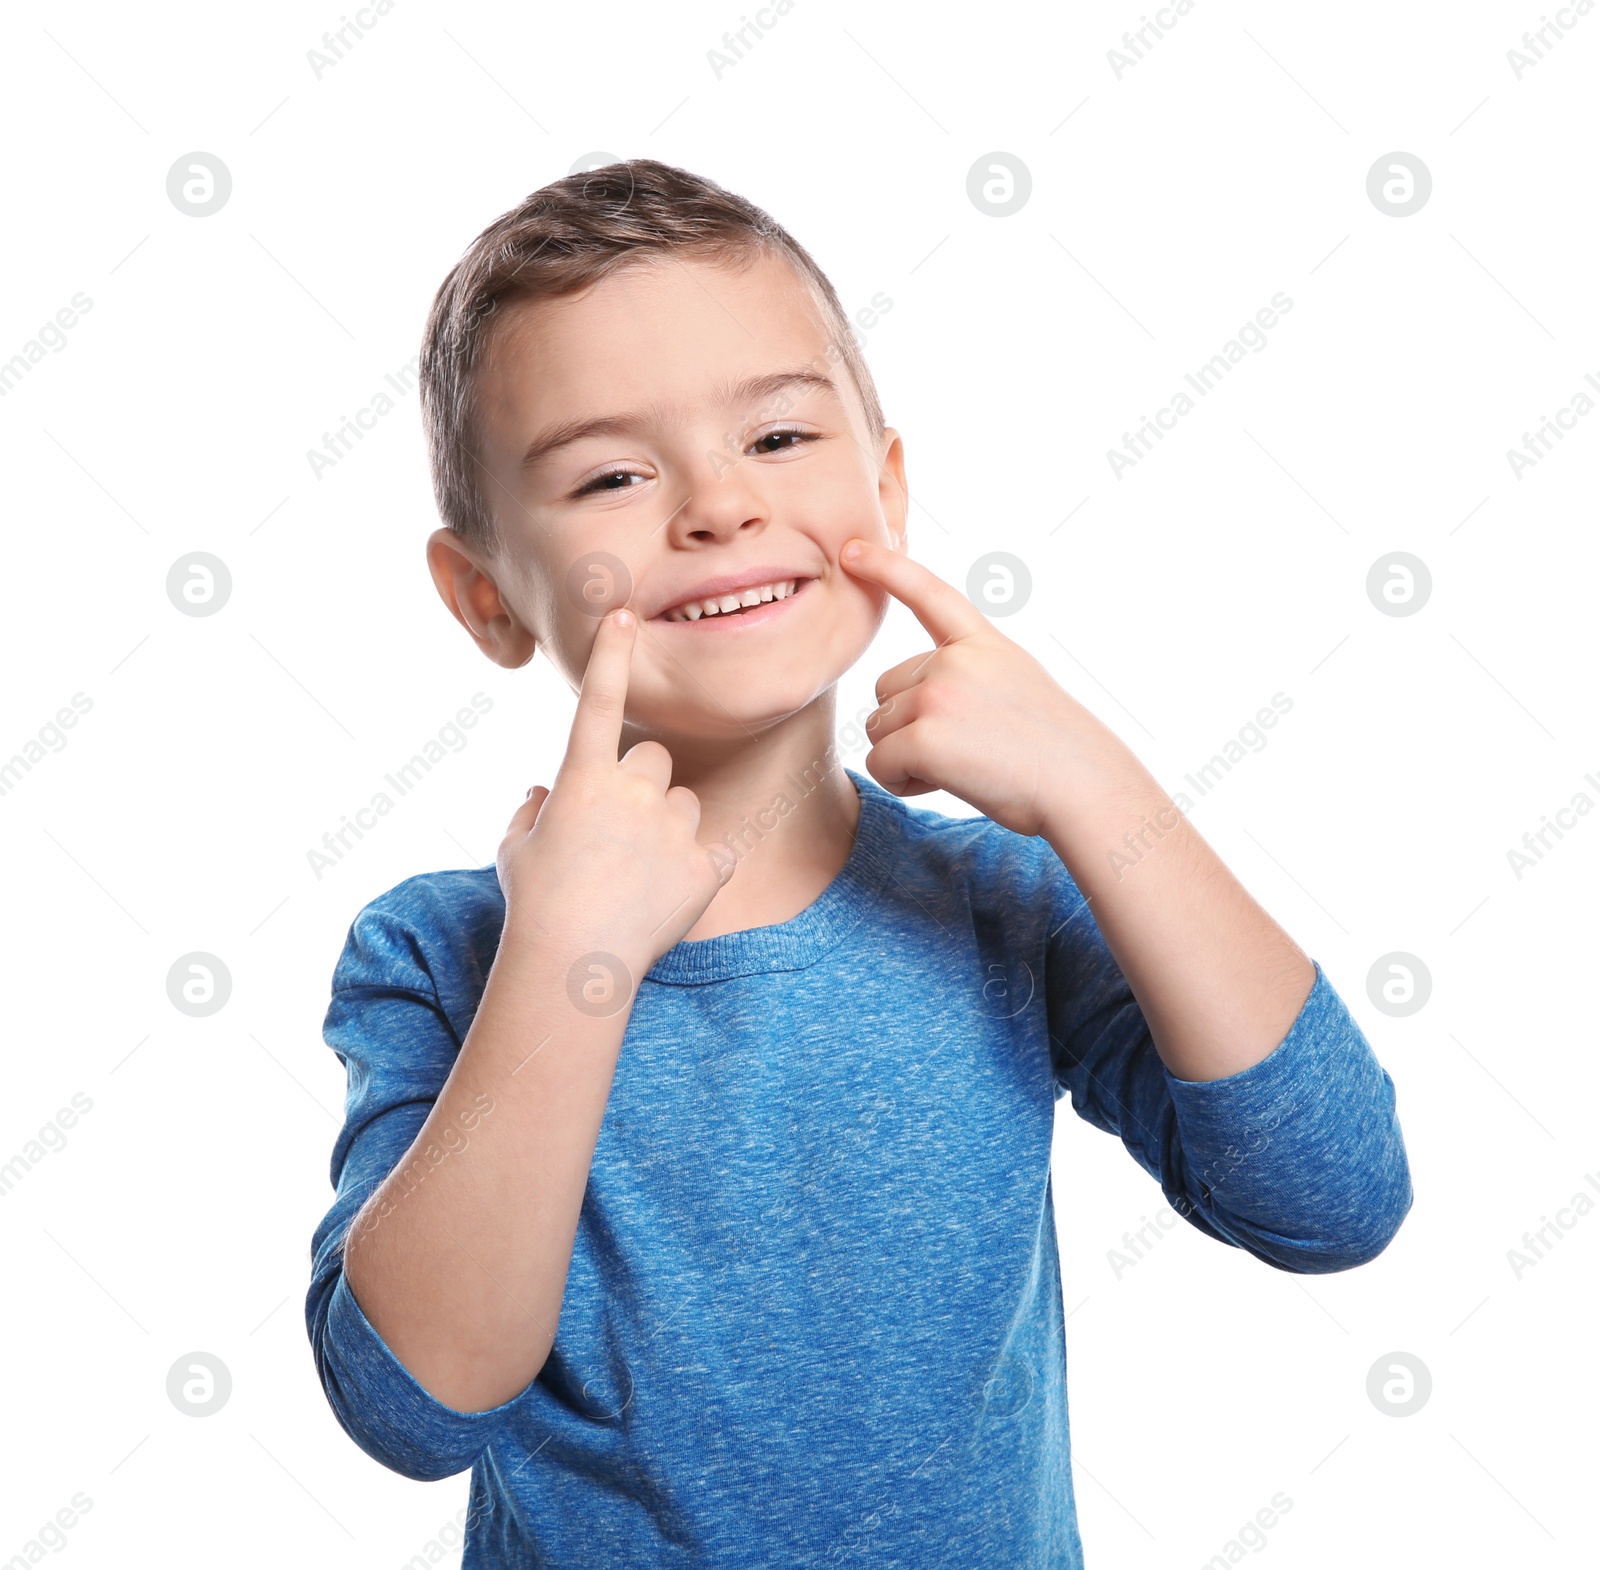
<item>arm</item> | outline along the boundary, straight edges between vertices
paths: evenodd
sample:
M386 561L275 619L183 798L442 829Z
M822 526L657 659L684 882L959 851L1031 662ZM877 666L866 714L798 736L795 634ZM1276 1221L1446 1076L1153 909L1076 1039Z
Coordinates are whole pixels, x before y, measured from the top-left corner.
M1211 1081L1239 1073L1264 1059L1282 1041L1311 993L1316 974L1312 961L1250 895L1128 748L1105 726L1062 691L1057 748L1046 760L1041 808L1042 832L1088 902L1098 927L1137 1000L1163 1064L1181 1081Z
M450 1408L474 1412L499 1405L527 1387L541 1370L554 1341L583 1195L631 1004L628 994L611 1016L591 1015L574 1008L565 988L573 947L521 929L510 916L477 1013L437 1099L405 1155L355 1215L344 1246L346 1282L374 1328L423 1388Z
M1395 1109L1394 1086L1328 979L1250 895L1131 752L1104 725L1063 695L1061 751L1051 754L1043 836L1070 876L1077 908L1053 947L1046 997L1064 982L1069 999L1099 998L1098 1020L1075 1001L1053 1007L1053 1053L1077 1111L1116 1134L1159 1183L1176 1211L1202 1230L1289 1271L1337 1271L1368 1262L1386 1248L1411 1207L1410 1171Z
M1058 685L1040 663L1000 633L967 597L897 549L848 540L839 559L850 572L889 591L912 609L938 646L885 672L875 687L880 708L866 723L875 743L865 765L884 787L903 796L948 789L1008 829L1045 838L1077 882L1143 1010L1163 1061L1174 1074L1193 1081L1221 1078L1258 1063L1281 1038L1309 995L1314 974L1310 960L1248 894L1121 740Z
M435 972L442 928L457 917L448 898L419 897L415 879L375 901L356 916L337 966L323 1033L348 1073L345 1119L334 1145L330 1169L336 1197L314 1234L312 1279L305 1306L307 1330L326 1397L341 1426L372 1458L407 1477L432 1481L464 1470L482 1453L529 1386L537 1366L505 1371L501 1390L469 1390L440 1372L451 1343L418 1354L412 1328L428 1322L408 1316L404 1265L374 1287L362 1271L369 1258L381 1274L390 1263L373 1242L393 1243L408 1221L436 1218L452 1197L447 1186L474 1158L495 1157L488 1136L530 1119L531 1062L505 1084L492 1056L517 956L527 950L507 932L472 1028L468 1053L440 999ZM446 1267L423 1275L424 1285L485 1282L480 1268L459 1251ZM539 1358L537 1322L530 1317L512 1339L511 1354ZM504 1279L500 1256L473 1251ZM513 1383L519 1394L486 1408ZM552 1268L565 1273L571 1243ZM417 1247L427 1247L425 1224L418 1231Z
M1071 1088L1078 1111L1121 1137L1195 1224L1291 1269L1337 1269L1370 1257L1391 1237L1411 1202L1407 1162L1393 1111L1393 1086L1322 973L1249 895L1122 742L1058 685L1040 663L1002 635L966 597L896 549L847 541L840 562L909 605L937 646L885 672L876 685L880 708L866 723L875 743L865 765L885 788L904 796L945 788L1013 832L1045 838L1072 887L1070 902L1054 914L1048 987L1059 1088Z
M694 840L700 805L690 790L670 786L672 758L658 743L644 741L617 758L636 625L630 613L607 615L597 628L565 758L552 790L536 787L513 817L496 862L507 913L500 944L467 1036L456 1049L429 974L408 934L366 936L371 962L360 963L360 932L351 933L356 955L330 1010L328 1038L351 1065L351 1105L334 1159L341 1196L362 1196L346 1227L340 1203L319 1232L317 1276L307 1314L326 1389L344 1425L381 1459L412 1475L447 1476L483 1449L485 1425L534 1381L551 1351L588 1176L636 986L652 964L696 922L732 868ZM433 1450L414 1455L407 1425L428 1426Z
M1319 966L1309 996L1280 1041L1260 1062L1226 1078L1190 1082L1175 1077L1159 1056L1143 1013L1080 893L1058 861L1046 880L1051 892L1044 968L1049 1044L1058 1097L1069 1094L1075 1111L1097 1127L1120 1138L1134 1159L1158 1182L1173 1208L1199 1230L1285 1270L1321 1274L1369 1262L1387 1247L1413 1203L1409 1166L1396 1113L1393 1083Z
M1158 1181L1175 1209L1199 1228L1286 1270L1325 1272L1364 1264L1386 1248L1413 1202L1408 1164L1395 1110L1394 1086L1324 974L1258 905L1130 752L1097 720L1080 710L1052 758L1043 835L1069 874L1084 907L1062 936L1082 951L1064 967L1060 949L1046 992L1075 970L1070 987L1101 995L1105 1033L1066 1024L1072 1005L1058 1009L1066 1036L1053 1047L1078 1111L1117 1134Z

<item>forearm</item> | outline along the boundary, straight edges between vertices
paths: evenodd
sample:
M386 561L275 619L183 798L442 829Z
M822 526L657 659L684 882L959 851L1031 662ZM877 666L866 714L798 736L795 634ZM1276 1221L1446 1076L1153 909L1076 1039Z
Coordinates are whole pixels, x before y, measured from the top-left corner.
M630 1008L599 1016L576 1008L567 991L571 958L585 947L507 929L463 1047L412 1147L357 1214L344 1247L347 1282L370 1322L425 1390L458 1411L479 1411L498 1405L525 1388L541 1369L553 1343L582 1200Z
M1248 893L1130 750L1087 710L1051 778L1044 836L1070 872L1140 1005L1163 1063L1180 1080L1218 1080L1252 1067L1280 1044L1309 995L1316 974L1309 958Z

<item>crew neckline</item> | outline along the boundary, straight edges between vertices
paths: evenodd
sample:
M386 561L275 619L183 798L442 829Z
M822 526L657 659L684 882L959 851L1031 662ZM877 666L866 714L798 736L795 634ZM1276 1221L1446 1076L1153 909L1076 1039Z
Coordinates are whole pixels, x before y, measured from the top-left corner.
M682 939L656 961L644 979L672 985L694 985L767 972L800 969L813 964L842 943L861 922L892 867L892 849L904 808L902 801L870 779L846 767L845 773L855 785L861 802L853 845L844 865L813 903L786 921L695 940Z

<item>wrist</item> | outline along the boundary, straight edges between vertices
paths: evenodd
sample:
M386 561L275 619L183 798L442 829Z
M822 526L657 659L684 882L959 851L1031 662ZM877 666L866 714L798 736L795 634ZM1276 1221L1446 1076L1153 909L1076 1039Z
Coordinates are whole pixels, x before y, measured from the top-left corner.
M1109 728L1085 710L1083 718L1044 766L1046 797L1040 806L1041 834L1060 852L1063 845L1102 837L1114 828L1119 837L1125 827L1171 804L1169 797L1132 751Z
M580 986L595 977L597 966L632 991L654 963L654 957L634 943L571 920L553 924L527 912L509 913L503 925L496 961L497 968L510 968L521 974L547 974Z

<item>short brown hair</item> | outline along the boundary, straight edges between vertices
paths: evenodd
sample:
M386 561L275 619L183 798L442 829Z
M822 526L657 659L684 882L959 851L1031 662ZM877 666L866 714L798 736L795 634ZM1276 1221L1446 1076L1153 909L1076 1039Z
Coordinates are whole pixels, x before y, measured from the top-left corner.
M875 386L835 290L807 251L763 210L708 180L652 159L632 159L570 174L537 190L480 232L442 283L430 308L420 356L420 399L438 510L445 525L465 542L493 555L499 545L476 441L475 371L483 363L497 315L513 299L555 297L576 292L623 265L655 253L676 252L730 265L747 265L763 254L782 254L812 288L830 335L829 357L842 360L857 388L873 442L880 442L886 427Z

